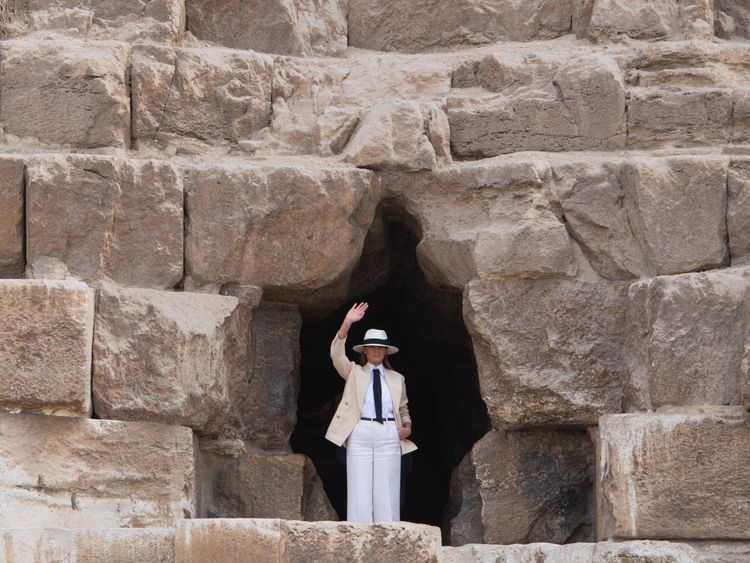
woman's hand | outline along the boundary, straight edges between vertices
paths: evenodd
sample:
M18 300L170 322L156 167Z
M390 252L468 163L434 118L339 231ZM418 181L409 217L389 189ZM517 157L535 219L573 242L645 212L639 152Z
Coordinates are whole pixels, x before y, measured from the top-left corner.
M401 426L401 427L397 429L399 439L404 439L408 438L411 434L411 426L405 425L407 426Z
M359 321L363 318L368 307L368 303L364 302L357 304L355 303L351 309L347 313L345 318L345 322L352 324Z

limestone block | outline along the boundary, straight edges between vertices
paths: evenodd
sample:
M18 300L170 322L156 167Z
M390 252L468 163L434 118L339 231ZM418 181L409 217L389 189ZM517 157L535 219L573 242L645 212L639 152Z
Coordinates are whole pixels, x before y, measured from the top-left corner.
M600 418L597 451L597 532L600 539L618 538L727 539L747 541L750 534L750 514L747 509L750 498L750 475L747 470L750 459L750 425L743 407L715 407L704 412L610 415Z
M631 541L623 542L577 543L562 546L546 543L536 543L525 545L467 545L460 547L443 547L443 563L558 563L562 562L579 563L623 563L636 562L683 563L699 563L699 556L695 549L686 544L663 541Z
M69 563L88 563L96 561L106 561L110 563L130 563L136 561L147 563L174 563L174 530L157 528L139 529L77 529L8 528L0 530L0 551L5 555L5 561L19 563L29 561L41 563L54 563L62 561Z
M398 168L409 170L432 169L437 167L437 156L429 134L429 120L426 122L419 104L414 102L396 100L379 104L373 107L357 128L343 153L344 159L354 165L373 169Z
M657 277L632 284L628 293L626 354L628 373L624 405L627 410L648 410L666 406L695 405L735 405L740 403L740 372L745 343L745 297L750 285L750 270L722 270L714 272Z
M288 55L308 56L312 55L329 56L343 55L347 46L347 29L346 6L342 0L274 0L270 2L234 0L187 0L188 30L198 38L216 42L227 47Z
M17 278L22 277L25 264L24 243L24 162L19 158L8 156L0 156L0 278Z
M627 147L635 149L656 148L664 145L682 147L699 146L726 143L730 141L732 134L732 127L734 96L731 90L719 88L688 89L684 88L668 90L649 88L631 88L628 104L628 130Z
M582 56L560 60L550 58L539 60L522 58L517 55L502 56L488 55L477 64L476 86L483 88L479 92L473 88L464 93L458 88L448 100L448 115L451 131L451 145L455 155L470 158L483 158L505 153L533 150L549 151L594 150L610 150L625 147L625 91L621 71L614 61L602 56Z
M80 148L115 147L128 148L130 144L130 104L127 75L128 47L123 44L105 41L51 40L35 41L5 41L0 48L0 119L5 133L23 137L32 137L53 145Z
M133 136L139 143L153 141L178 141L182 137L194 138L203 143L235 142L251 137L254 133L268 125L271 117L271 87L272 63L269 57L248 52L213 49L160 48L147 46L137 48L134 52L131 72L133 105Z
M46 281L4 280L0 283L0 308L3 320L3 335L0 341L0 408L5 410L54 414L87 416L91 414L91 345L93 336L95 294L85 284L73 281Z
M185 17L184 2L180 0L94 0L83 3L78 0L28 0L26 10L26 21L24 26L20 26L16 33L44 30L51 30L93 38L117 39L124 41L149 40L173 43L179 40L185 25Z
M205 433L218 433L229 416L232 401L239 401L241 397L230 397L230 388L236 380L246 378L246 326L236 298L232 297L198 293L158 291L145 289L108 287L99 292L94 351L93 385L94 409L99 417L126 420L143 420L188 426Z
M184 169L187 197L186 264L190 279L198 284L225 283L251 284L262 287L267 300L304 304L325 287L345 294L349 276L359 259L366 233L374 218L376 177L370 172L340 167L257 165L248 165L190 167Z
M671 40L701 38L709 38L713 36L714 16L710 0L594 0L588 34L590 39L598 41L626 37L645 40Z
M548 280L509 280L505 281L472 281L464 292L464 318L474 346L481 392L494 428L551 425L592 425L603 413L620 412L624 373L622 351L627 283Z
M727 183L728 191L727 224L729 243L729 249L733 264L750 262L750 159L734 159L730 164Z
M297 402L300 384L300 336L302 321L298 308L292 305L270 303L266 302L252 312L250 324L250 364L248 382L239 408L243 427L242 437L256 446L266 450L280 450L286 448L297 421Z
M247 452L236 459L227 462L219 467L213 480L213 513L224 518L281 518L287 520L339 520L325 495L322 484L310 459L300 454L272 454L257 452Z
M714 25L714 30L717 37L729 40L739 38L750 38L750 7L744 3L734 0L714 0L714 8L715 12Z
M518 431L491 431L476 443L453 478L459 480L450 487L467 490L457 514L451 521L450 545L462 545L468 543L495 543L499 544L530 543L543 540L555 543L565 543L575 539L587 539L573 536L583 528L588 528L591 534L592 519L594 452L592 444L585 431L539 430Z
M732 132L731 143L736 144L746 144L750 143L750 92L743 90L735 90L733 98Z
M458 3L447 0L440 0L436 2L399 0L349 0L349 41L351 46L375 50L416 52L451 46L476 45L501 41L526 41L536 39L548 39L569 33L574 10L572 1L535 0L523 3L512 0L474 0Z
M743 563L750 560L750 542L737 542L704 540L706 541L688 542L698 553L700 563Z
M57 277L55 271L91 282L109 279L121 284L170 289L181 280L183 265L183 183L172 165L160 161L128 160L102 156L70 155L33 158L27 165L27 255L29 274L34 277Z
M189 429L146 423L134 423L53 416L0 414L0 500L4 508L0 516L0 527L85 528L169 527L185 517L190 518L194 513L194 490L195 478L193 437Z
M321 522L312 523L265 519L199 519L182 521L177 527L175 541L176 563L197 563L211 560L217 563L244 561L266 563L317 561L418 561L428 563L436 563L440 560L441 550L439 528L407 522L368 524Z
M663 159L631 159L624 167L620 178L628 207L628 217L646 255L656 274L672 274L713 268L728 264L729 256L726 244L726 217L728 160L723 158L709 157L675 157Z

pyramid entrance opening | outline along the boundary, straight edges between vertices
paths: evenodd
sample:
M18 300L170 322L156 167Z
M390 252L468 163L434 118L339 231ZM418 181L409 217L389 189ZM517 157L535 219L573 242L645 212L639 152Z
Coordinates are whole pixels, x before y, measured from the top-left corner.
M380 328L387 331L390 340L401 350L390 358L393 368L405 376L413 427L412 440L420 447L417 451L402 457L402 520L441 526L448 507L450 475L476 441L489 430L489 418L479 391L476 366L470 339L461 316L462 297L460 290L432 287L425 279L416 259L417 232L402 220L385 217L379 237L380 252L368 252L369 238L363 256L384 256L383 261L362 259L355 276L386 274L378 286L358 295L325 318L304 322L301 337L301 385L298 403L298 421L290 442L294 451L305 454L313 460L330 499L340 518L346 519L346 483L345 452L326 440L324 436L344 388L344 380L336 373L329 356L330 344L346 313L354 302L365 301L370 304L365 318L350 329L347 341L347 356L356 362L359 358L350 347L361 342L367 328Z

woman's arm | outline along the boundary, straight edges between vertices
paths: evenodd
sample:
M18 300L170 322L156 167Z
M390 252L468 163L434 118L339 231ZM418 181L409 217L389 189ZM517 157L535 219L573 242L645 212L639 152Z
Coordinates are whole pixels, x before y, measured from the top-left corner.
M350 326L354 323L362 319L368 307L368 303L360 303L354 305L348 312L331 345L330 353L335 368L342 378L347 379L353 363L346 357L345 350L345 342Z
M337 333L339 339L346 339L348 331L352 324L359 321L363 318L368 307L367 303L364 302L359 304L355 303L352 308L348 311L342 324Z
M411 427L412 425L408 408L408 398L407 398L405 382L402 377L402 386L401 401L399 407L399 412L402 426L398 430L398 434L400 439L408 438L411 434Z

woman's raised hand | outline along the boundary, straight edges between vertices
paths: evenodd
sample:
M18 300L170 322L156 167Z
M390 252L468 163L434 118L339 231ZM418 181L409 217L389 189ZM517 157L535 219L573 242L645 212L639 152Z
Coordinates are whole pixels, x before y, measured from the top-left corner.
M354 323L359 321L363 318L368 307L368 303L364 302L359 304L355 303L353 306L346 314L345 321L348 321L350 323Z

